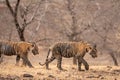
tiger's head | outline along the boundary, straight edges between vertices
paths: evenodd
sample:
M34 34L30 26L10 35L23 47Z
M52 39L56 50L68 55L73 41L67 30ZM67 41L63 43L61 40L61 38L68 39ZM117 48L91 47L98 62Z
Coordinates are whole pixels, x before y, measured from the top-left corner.
M86 49L87 52L94 58L98 57L97 56L97 52L96 45L95 43L92 47L92 45L88 45L88 47Z
M30 43L32 44L32 52L34 55L39 54L38 47L35 42Z

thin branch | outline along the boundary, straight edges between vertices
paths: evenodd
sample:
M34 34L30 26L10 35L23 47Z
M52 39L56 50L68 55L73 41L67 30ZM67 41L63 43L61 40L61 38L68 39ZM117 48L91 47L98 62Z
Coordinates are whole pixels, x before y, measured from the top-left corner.
M45 8L45 10L43 14L41 15L39 20L38 21L38 25L37 25L35 33L37 33L38 29L39 30L41 23L42 18L44 17L47 11L48 7L47 0L44 1L46 1ZM33 38L33 34L31 37ZM39 5L40 7L41 2ZM43 0L41 0L43 1L45 0Z
M45 10L44 13L41 15L41 17L40 17L39 25L37 26L36 31L38 31L38 30L41 24L41 20L42 20L42 18L45 16L46 13L48 8L47 0L45 0L46 1ZM44 0L43 0L44 1Z
M40 5L37 5L36 9L34 11L32 16L29 21L26 22L27 26L28 25L35 19L35 16L38 10Z
M15 8L15 16L17 16L18 9L20 1L21 0L17 0L17 2Z
M12 14L12 16L15 16L15 12L13 10L12 6L10 4L9 0L6 0L6 4Z
M37 5L36 9L35 9L31 18L28 22L25 23L28 25L34 20L35 20L35 16L40 6L43 2L45 0L41 0L39 3L39 5ZM46 1L47 1L48 0L46 0ZM46 9L45 8L45 10L46 10Z

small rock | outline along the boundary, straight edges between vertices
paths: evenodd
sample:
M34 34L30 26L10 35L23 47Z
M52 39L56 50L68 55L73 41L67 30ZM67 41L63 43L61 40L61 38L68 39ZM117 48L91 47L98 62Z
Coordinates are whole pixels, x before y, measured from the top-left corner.
M33 75L29 74L23 74L23 77L33 77Z
M103 75L90 75L85 78L99 78Z
M74 70L77 68L73 67L71 68Z
M102 79L106 79L103 77L99 78Z
M52 78L56 78L52 75L49 75L48 77Z
M45 75L42 73L38 72L37 75Z

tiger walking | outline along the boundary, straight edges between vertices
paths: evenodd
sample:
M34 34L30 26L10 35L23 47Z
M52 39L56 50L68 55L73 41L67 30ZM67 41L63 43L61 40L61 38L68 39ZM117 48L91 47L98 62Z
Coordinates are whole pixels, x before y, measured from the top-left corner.
M20 57L23 61L22 65L24 66L28 65L29 67L33 67L31 63L28 59L28 53L31 52L35 55L40 53L38 51L38 45L37 47L36 43L32 42L34 43L26 42L21 42L23 41L19 42L5 41L0 41L0 64L3 60L2 56L4 55L9 56L16 55L16 65L19 65Z
M85 54L88 53L94 58L97 57L97 52L96 45L93 46L85 42L81 41L82 42L59 42L55 44L51 47L49 48L48 55L47 54L46 62L43 64L39 63L41 66L46 65L46 69L49 69L49 62L50 64L53 60L57 59L57 66L59 70L63 70L62 66L61 68L62 61L62 57L68 58L75 57L78 61L78 70L81 71L81 64L83 63L85 67L86 70L89 70L89 66L88 64L84 59ZM48 59L50 52L52 52L52 54L51 58Z

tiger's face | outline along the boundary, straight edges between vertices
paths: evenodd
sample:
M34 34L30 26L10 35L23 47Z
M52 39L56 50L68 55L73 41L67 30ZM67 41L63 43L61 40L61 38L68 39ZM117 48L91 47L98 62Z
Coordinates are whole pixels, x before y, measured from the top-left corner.
M89 51L88 49L90 55L94 58L98 57L97 56L97 52L96 45L92 46L94 47L89 47Z
M33 46L32 52L34 55L39 54L38 47L35 43L32 43L32 48Z

